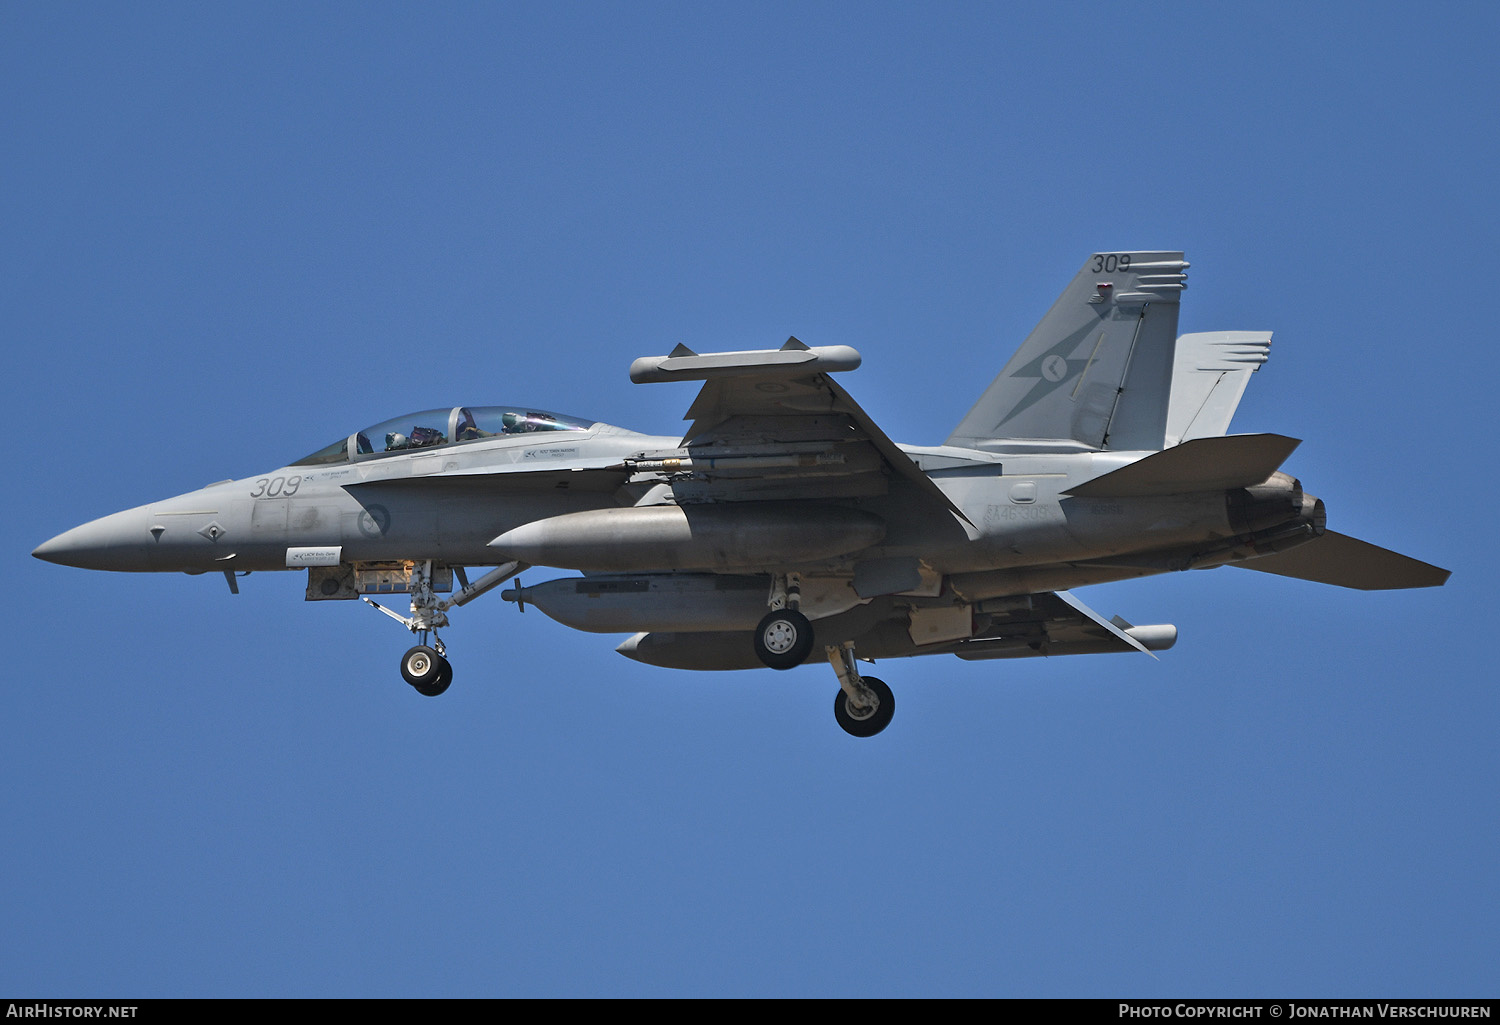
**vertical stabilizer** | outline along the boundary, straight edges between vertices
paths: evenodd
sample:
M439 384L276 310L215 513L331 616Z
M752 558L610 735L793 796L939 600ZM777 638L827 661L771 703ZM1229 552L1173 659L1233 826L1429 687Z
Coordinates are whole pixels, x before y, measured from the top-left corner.
M1098 449L1161 450L1165 443L1180 298L1188 266L1181 252L1094 253L948 439L946 444L972 447L993 439L1069 439Z
M1184 333L1177 341L1166 432L1166 445L1170 447L1192 439L1225 435L1252 373L1268 360L1272 332L1227 332Z

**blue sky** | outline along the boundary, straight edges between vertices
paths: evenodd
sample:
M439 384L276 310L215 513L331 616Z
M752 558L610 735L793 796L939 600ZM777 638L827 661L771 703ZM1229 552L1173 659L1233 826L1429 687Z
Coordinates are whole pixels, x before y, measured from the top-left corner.
M1491 5L940 5L444 4L25 4L0 6L0 290L13 472L3 496L12 627L0 717L0 993L63 996L1495 996L1500 949L1493 557L1496 272L1496 12ZM405 632L359 605L303 602L299 575L254 574L232 598L220 578L91 574L30 559L37 543L93 516L278 466L365 424L430 406L523 402L659 434L677 430L692 389L628 384L630 360L671 350L850 343L865 365L840 381L897 441L938 444L1093 250L1183 248L1192 264L1181 329L1274 329L1272 360L1252 382L1234 426L1306 439L1285 467L1327 502L1331 527L1455 570L1442 590L1364 594L1228 568L1082 590L1095 609L1182 630L1161 661L1117 656L970 664L943 657L881 664L901 706L892 728L864 743L837 730L828 668L697 675L651 668L492 596L458 611L446 636L457 677L442 700L420 699L395 674Z

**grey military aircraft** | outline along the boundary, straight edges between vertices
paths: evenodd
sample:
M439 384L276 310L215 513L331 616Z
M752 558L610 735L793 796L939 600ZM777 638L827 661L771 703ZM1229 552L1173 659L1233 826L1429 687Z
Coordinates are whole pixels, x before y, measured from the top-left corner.
M404 415L349 434L281 468L102 517L41 544L34 556L92 570L223 573L232 592L250 571L306 569L306 600L364 600L419 636L400 661L403 678L424 696L444 693L453 676L439 632L451 612L536 565L578 573L502 593L580 631L632 634L616 650L648 665L698 670L785 669L825 658L838 678L834 717L848 734L871 737L892 721L893 692L857 662L942 653L969 660L1169 649L1177 628L1101 617L1070 593L1077 587L1179 570L1234 566L1363 590L1442 585L1448 571L1326 529L1324 504L1279 468L1300 442L1277 434L1226 434L1250 375L1268 359L1270 332L1176 333L1188 265L1179 251L1095 253L941 446L894 444L830 375L857 368L861 356L849 346L808 347L793 337L778 349L700 354L680 345L670 355L637 359L629 370L635 383L702 381L685 437L655 436L524 406L455 406ZM408 616L370 596L409 594Z

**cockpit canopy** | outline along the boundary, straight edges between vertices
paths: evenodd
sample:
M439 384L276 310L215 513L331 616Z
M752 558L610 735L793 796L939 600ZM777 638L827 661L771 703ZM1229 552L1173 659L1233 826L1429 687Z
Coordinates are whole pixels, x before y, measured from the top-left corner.
M410 450L459 444L492 438L528 434L537 432L584 431L593 427L596 422L547 411L505 406L487 406L429 410L397 417L354 433L291 464L298 466L322 465Z

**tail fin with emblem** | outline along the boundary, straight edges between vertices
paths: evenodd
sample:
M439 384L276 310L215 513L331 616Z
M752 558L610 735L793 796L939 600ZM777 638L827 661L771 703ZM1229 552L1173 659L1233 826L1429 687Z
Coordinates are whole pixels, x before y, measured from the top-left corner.
M947 445L986 447L986 442L1020 439L1066 439L1097 449L1159 450L1166 446L1168 411L1171 395L1179 304L1188 266L1181 252L1094 253L948 439Z

